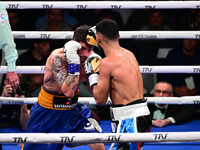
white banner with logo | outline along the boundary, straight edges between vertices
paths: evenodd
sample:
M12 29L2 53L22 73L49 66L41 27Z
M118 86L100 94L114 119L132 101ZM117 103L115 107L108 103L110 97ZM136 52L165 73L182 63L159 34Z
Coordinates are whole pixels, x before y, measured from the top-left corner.
M200 105L200 96L186 96L182 97L144 97L147 99L147 103L150 104L191 104ZM5 104L3 105L12 104L33 104L38 101L38 99L37 97L25 98L7 97L0 97L0 104ZM96 103L94 97L79 97L79 102L84 103L88 105L96 105ZM113 105L109 97L105 105Z
M0 136L0 142L3 143L114 143L135 142L169 142L167 143L174 142L196 142L200 141L200 132L153 132L151 133L118 133L120 134L114 133L62 133L1 133Z
M140 70L142 74L145 73L195 73L200 73L200 67L199 65L197 66L139 66ZM19 73L27 74L31 73L38 74L43 74L45 69L45 66L16 66L16 72ZM7 73L7 66L0 66L0 73Z
M120 39L186 39L184 38L191 39L200 39L200 31L119 31L120 37ZM12 31L13 37L16 39L72 39L74 32L72 31Z
M129 9L133 8L142 9L163 9L167 8L176 9L198 9L200 6L200 2L198 1L68 1L70 2L64 1L60 1L62 2L56 1L43 1L39 2L31 1L18 1L20 2L14 1L3 1L2 3L4 4L7 9L35 9L33 8L42 9L53 9L57 8L70 9Z

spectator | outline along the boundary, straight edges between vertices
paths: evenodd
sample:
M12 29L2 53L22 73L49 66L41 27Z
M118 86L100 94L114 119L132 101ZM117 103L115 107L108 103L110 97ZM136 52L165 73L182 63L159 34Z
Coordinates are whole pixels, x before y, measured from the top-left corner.
M190 65L194 66L196 65L200 65L200 51L198 46L199 42L199 40L195 39L183 39L182 42L182 46L180 47L175 48L169 52L167 56L165 61L165 65ZM181 73L176 74L174 73L172 74L164 74L163 77L164 80L167 81L172 84L175 97L176 96L190 96L199 95L200 93L200 75L195 73L194 74L186 73ZM195 118L195 119L199 119L199 110L200 110L198 105L186 105L187 108L191 111Z
M154 126L161 127L166 126L171 124L175 124L184 123L192 120L193 118L193 117L190 111L183 105L177 105L159 104L151 104L153 105L148 105L150 111L153 119L152 124ZM161 81L157 83L154 88L153 95L155 97L173 97L172 85L170 83L163 81Z
M126 30L138 30L142 27L148 24L150 24L150 22L148 16L148 11L150 10L146 9L134 9L128 18L128 20L126 26ZM163 14L164 18L163 19L163 23L171 27L172 26L171 15L168 14L172 14L169 11L163 10Z
M133 39L127 40L126 47L133 52L137 59L140 65L158 65L158 61L157 56L160 48L164 48L161 46L166 46L169 42L172 43L166 39L156 39L156 34L155 36L152 32L152 35L148 36L139 35L138 38L140 39ZM148 10L148 14L149 24L147 24L140 28L140 30L147 31L168 31L173 29L165 24L164 23L164 15L162 10L158 9Z
M41 27L37 30L44 31L68 31L73 29L71 25L63 19L64 17L64 10L62 9L51 9L49 10L48 10L46 15L47 19L47 21L44 20L42 23Z
M149 24L145 25L140 28L140 30L144 30L159 31L163 31L168 30L166 31L172 30L172 28L165 24L164 23L164 15L162 10L158 9L151 9L153 10L148 10L148 14Z
M14 9L8 9L8 12L9 20L12 31L29 31L33 29L28 25L27 24L24 20L24 19L23 17L25 17L20 15L23 14L18 11L20 10ZM21 19L23 18L23 20Z
M165 65L200 65L200 52L198 47L199 41L200 40L194 39L183 39L182 41L183 43L181 47L175 48L169 52L167 56L165 61ZM178 74L172 73L174 74L165 74L163 79L167 81L172 84L175 96L190 96L200 94L200 75L198 74Z
M126 26L126 30L138 30L143 26L149 23L148 18L148 12L147 14L148 10L146 9L134 9L130 16L129 16ZM141 19L142 18L144 19Z
M92 26L96 25L99 21L106 19L111 19L115 21L116 21L119 26L120 31L121 30L124 30L124 27L122 18L120 14L116 11L109 10L105 9L89 9L91 10L86 10L85 12L80 15L79 22L80 25L85 24L91 25ZM91 17L88 17L89 16Z
M18 30L19 31L23 29L21 27L20 29L19 22L19 17L18 10L14 9L12 9L8 10L8 12L9 20L12 31L17 31Z
M75 28L76 25L77 27L78 21L75 17L71 16L68 10L64 10L64 14L63 18L64 22L67 22L74 30ZM47 15L45 15L40 17L36 20L35 25L36 30L39 30L41 27L43 23L44 22L48 22Z
M0 117L0 121L1 123L0 128L8 127L17 125L20 121L20 125L23 131L24 129L25 131L28 120L30 112L30 109L31 105L27 106L27 104L23 104L21 105L0 105L0 110L1 114ZM10 97L25 98L25 96L29 89L27 84L20 84L17 89L16 92L11 88L11 85L7 84L5 79L4 83L3 90L1 97Z
M50 53L50 40L35 40L33 43L33 48L24 53L20 55L17 61L17 65L26 66L44 66L48 57ZM44 74L19 74L20 80L23 83L25 83L29 85L30 87L30 92L31 96L37 97L38 95L38 93L43 82L43 80Z

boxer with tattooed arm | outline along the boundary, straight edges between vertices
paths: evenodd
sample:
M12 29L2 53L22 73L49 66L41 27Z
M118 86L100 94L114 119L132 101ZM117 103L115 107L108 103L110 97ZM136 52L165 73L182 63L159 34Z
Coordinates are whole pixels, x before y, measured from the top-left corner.
M93 117L91 111L86 104L80 103L78 101L79 85L82 78L87 77L85 73L84 64L89 54L93 53L93 46L87 44L86 40L86 36L88 31L90 27L86 25L81 26L76 28L74 32L73 39L65 44L63 48L60 48L53 51L48 58L45 67L44 78L44 82L38 97L38 102L32 107L29 120L27 126L26 131L29 133L37 133L41 132L46 133L69 133L73 132L80 133L89 133L102 132L101 128ZM60 150L63 148L63 144L27 144L27 143L22 146L22 150L27 150L34 149L41 150L45 149L52 150ZM86 144L93 150L105 150L105 144L97 143L95 144ZM81 144L66 143L65 146L72 147L80 145Z

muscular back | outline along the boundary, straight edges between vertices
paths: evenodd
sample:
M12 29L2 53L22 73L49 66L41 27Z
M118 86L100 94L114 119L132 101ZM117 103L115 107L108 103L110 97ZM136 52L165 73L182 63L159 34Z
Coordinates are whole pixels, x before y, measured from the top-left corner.
M138 99L142 99L143 97L143 82L141 74L138 63L134 55L129 51L123 48L120 49L120 50L114 53L107 57L103 60L105 62L102 64L107 64L104 70L102 71L106 71L110 70L110 97L114 105L115 104L126 104Z

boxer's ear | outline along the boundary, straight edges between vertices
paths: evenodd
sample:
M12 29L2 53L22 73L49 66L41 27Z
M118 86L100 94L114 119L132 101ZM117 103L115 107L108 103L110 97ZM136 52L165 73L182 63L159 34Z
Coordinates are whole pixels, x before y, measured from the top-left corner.
M101 36L97 35L96 34L96 39L99 44L101 41Z

